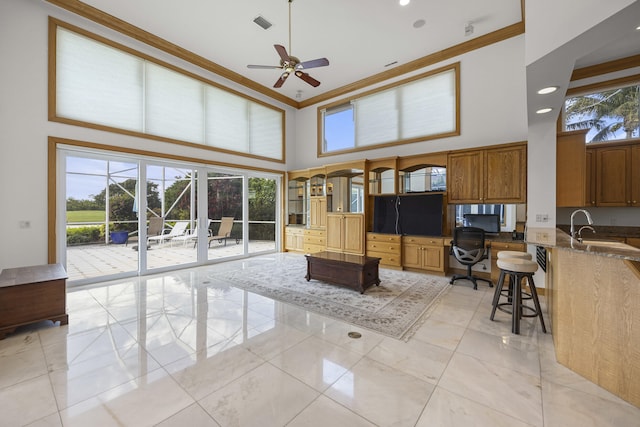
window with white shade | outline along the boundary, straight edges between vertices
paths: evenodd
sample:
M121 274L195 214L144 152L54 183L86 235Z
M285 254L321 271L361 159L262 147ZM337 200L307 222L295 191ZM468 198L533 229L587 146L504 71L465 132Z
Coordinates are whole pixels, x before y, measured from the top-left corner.
M358 151L376 146L409 143L459 134L458 106L459 102L459 63L451 66L372 91L357 98L343 101L319 108L320 123L322 139L319 143L321 154L330 154L335 152Z
M79 34L57 22L51 49L56 65L51 71L55 102L50 103L56 110L50 113L51 120L91 127L99 127L112 132L138 133L171 142L195 144L245 155L284 162L284 111L280 109L223 88L215 84L112 42L104 40L83 31Z

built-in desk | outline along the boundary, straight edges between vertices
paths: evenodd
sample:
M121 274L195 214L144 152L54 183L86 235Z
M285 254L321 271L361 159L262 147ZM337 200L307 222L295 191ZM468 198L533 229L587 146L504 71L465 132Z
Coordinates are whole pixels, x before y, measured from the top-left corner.
M26 267L5 269L0 274L0 339L4 339L7 334L11 333L20 326L45 320L58 321L62 324L68 324L68 316L66 312L66 284L67 274L60 263Z

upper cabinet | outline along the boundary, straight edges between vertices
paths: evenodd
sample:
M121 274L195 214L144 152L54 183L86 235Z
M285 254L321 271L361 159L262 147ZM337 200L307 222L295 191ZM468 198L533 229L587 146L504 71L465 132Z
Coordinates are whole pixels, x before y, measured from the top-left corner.
M447 168L447 189L449 203L491 204L496 203L526 203L526 168L527 164L526 155L526 143L518 143L487 149L473 150L450 153L448 157Z
M556 206L561 207L636 207L640 206L640 143L621 143L615 142L590 144L586 145L584 137L585 132L569 132L559 134L557 138L556 179Z
M559 134L557 138L556 153L556 207L574 207L585 206L587 200L594 200L589 193L590 192L587 175L591 176L590 164L585 161L586 152L585 137L587 131L576 131Z
M299 171L292 171L288 173L287 198L288 225L305 225L308 223L309 203L309 193L308 189L309 175L308 170L303 170Z
M621 144L615 146L591 148L587 151L592 151L595 161L595 205L608 207L621 206L636 207L640 206L640 144Z

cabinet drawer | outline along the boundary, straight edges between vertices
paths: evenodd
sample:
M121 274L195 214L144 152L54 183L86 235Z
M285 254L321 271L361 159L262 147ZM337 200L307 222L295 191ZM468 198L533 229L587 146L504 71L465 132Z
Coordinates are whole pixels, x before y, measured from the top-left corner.
M444 239L437 237L425 237L403 236L403 243L414 244L429 246L444 246Z
M325 251L325 246L321 245L307 244L306 242L304 245L304 252L307 253L315 253Z
M305 236L304 239L305 244L321 245L324 246L326 245L326 238L321 236Z
M496 242L491 242L491 247L494 253L505 250L514 251L526 251L526 245L523 243L518 243Z
M380 264L383 265L394 266L398 267L401 266L401 258L399 253L395 254L385 253L386 252L367 251L367 256L380 258Z
M307 236L318 236L318 237L322 236L322 237L326 236L326 232L325 230L317 229L304 229L304 235Z
M395 254L399 254L401 249L399 242L395 244L393 243L387 243L373 242L367 241L366 248L368 253L372 251L378 252Z
M378 242L397 243L401 243L401 235L388 234L372 233L367 233L367 242Z
M304 228L296 227L286 227L285 230L286 234L295 235L302 235L304 232Z

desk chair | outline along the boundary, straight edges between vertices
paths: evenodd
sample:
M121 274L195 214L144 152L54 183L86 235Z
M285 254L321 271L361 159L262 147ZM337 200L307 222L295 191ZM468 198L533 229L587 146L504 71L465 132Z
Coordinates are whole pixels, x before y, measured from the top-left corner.
M459 279L466 279L471 281L474 285L473 290L477 289L477 280L487 281L490 287L494 287L490 280L472 275L472 266L476 264L480 261L488 258L488 254L485 248L485 237L484 230L476 227L455 227L453 235L453 239L451 243L451 251L457 260L462 264L467 266L467 275L454 274L449 283L452 284Z

